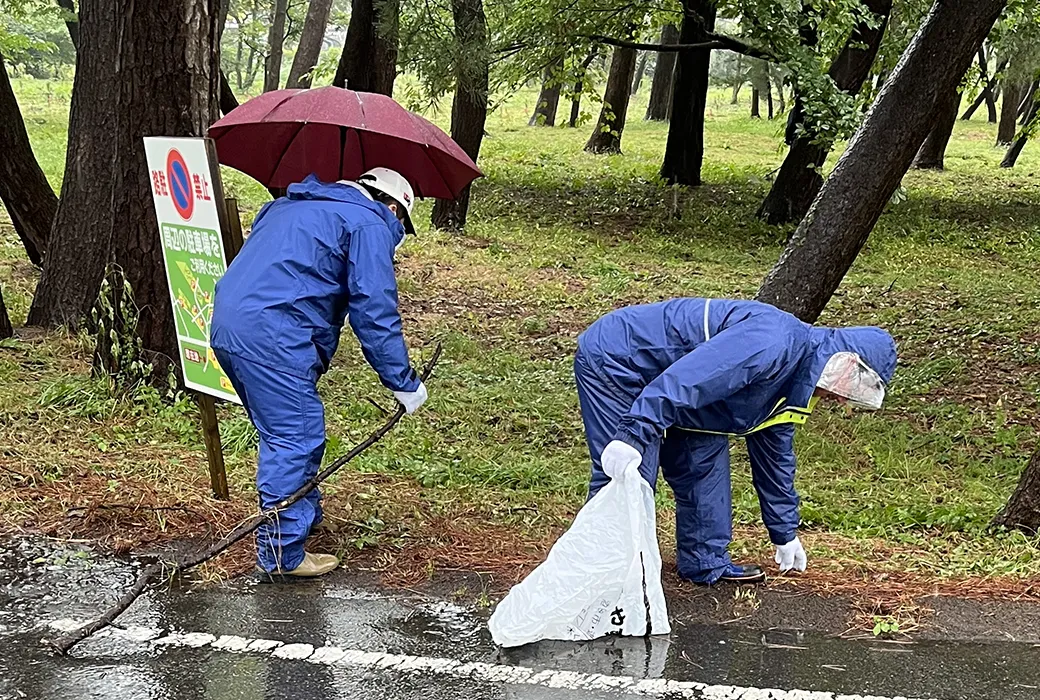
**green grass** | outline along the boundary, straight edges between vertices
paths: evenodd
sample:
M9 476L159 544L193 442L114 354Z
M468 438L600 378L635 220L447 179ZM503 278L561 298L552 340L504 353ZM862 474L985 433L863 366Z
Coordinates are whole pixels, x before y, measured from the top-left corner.
M774 261L789 230L766 227L753 216L781 159L782 121L750 120L745 103L733 107L722 90L711 93L703 188L683 191L666 188L657 177L667 126L642 122L646 91L632 105L621 156L592 156L581 151L592 125L577 129L525 127L535 94L524 90L490 117L480 163L488 176L476 184L470 223L464 237L424 230L403 252L399 276L406 330L416 358L437 338L446 344L428 404L338 478L344 487L362 472L421 486L425 514L463 513L491 526L517 528L535 540L563 524L582 502L587 476L587 459L570 366L576 336L591 320L618 306L684 295L749 297ZM997 168L1002 152L992 147L994 127L979 120L958 124L942 173L909 173L905 180L908 201L890 207L825 315L828 324L882 324L900 343L901 363L885 410L872 416L821 409L800 434L798 483L813 561L839 568L847 561L938 576L1040 574L1037 541L1017 533L991 534L986 526L1010 493L1036 439L1040 390L1040 176L1040 147L1029 145L1014 171ZM149 389L116 400L86 376L90 350L80 339L51 336L0 345L0 453L57 475L74 459L112 478L159 478L173 494L200 487L203 459L193 405L183 397L171 404ZM321 383L330 435L329 457L343 453L382 419L366 398L391 405L347 333L329 377ZM61 181L69 86L15 80L34 147L51 182ZM0 241L0 281L16 324L24 318L36 278L7 225ZM738 550L760 553L766 544L742 446L735 447L733 469ZM248 500L256 437L240 409L225 406L221 417L234 489ZM376 520L396 532L408 531L417 516L389 506L394 494L380 493L373 507L363 497L347 504L362 539ZM263 204L266 192L246 178L227 170L224 183L251 215ZM428 222L429 203L423 203L415 219ZM447 109L432 117L444 125Z

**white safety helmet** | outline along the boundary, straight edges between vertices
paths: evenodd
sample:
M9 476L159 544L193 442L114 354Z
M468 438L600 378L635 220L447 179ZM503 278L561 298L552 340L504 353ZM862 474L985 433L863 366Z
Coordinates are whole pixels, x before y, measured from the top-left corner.
M357 182L392 197L403 210L402 220L407 234L416 234L411 220L411 215L414 205L415 198L412 186L405 177L396 171L385 167L376 167L367 171L357 178Z
M843 398L853 405L872 410L880 410L885 396L885 383L877 373L862 360L858 354L851 352L839 352L830 357L817 384L818 387Z

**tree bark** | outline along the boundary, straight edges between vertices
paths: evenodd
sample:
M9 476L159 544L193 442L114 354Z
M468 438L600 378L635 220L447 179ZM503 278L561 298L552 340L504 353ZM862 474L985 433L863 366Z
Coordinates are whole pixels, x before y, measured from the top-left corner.
M672 100L672 92L677 55L673 52L658 52L651 86L651 92L645 116L645 120L656 121L665 121L669 118ZM679 31L673 24L667 24L661 29L660 44L675 44L679 43Z
M812 134L799 133L799 127L804 118L802 108L797 99L788 120L787 137L791 147L767 196L758 211L758 216L774 226L802 220L824 183L819 169L825 162L830 148L814 143ZM863 22L856 26L841 51L831 64L828 73L839 89L853 95L859 92L869 76L883 39L893 2L889 0L868 0L866 7L875 15L876 27Z
M554 127L561 93L561 85L559 81L559 73L563 67L563 58L561 57L545 68L540 91L535 108L529 120L528 126L541 126Z
M937 104L933 118L933 126L921 146L914 160L913 167L917 169L925 169L944 170L944 154L952 134L958 115L961 98L960 92L956 88Z
M1005 80L1002 92L1002 101L996 142L998 146L1008 146L1014 141L1017 130L1018 109L1024 93L1023 86L1014 82Z
M1001 163L1001 168L1011 168L1015 165L1031 134L1040 115L1040 99L1034 95L1028 114L1026 123L1022 128L1021 132L1011 145Z
M487 32L487 23L482 0L452 0L453 18L460 59L457 66L457 85L452 107L451 135L473 161L477 162L487 116L490 60ZM434 227L452 230L460 230L465 227L470 199L471 184L454 200L436 200L431 220Z
M671 184L700 186L704 150L704 114L706 109L711 49L683 51L677 58L671 107L671 120L661 172L662 179ZM713 0L683 0L684 15L678 43L703 43L714 29L716 17L716 7Z
M297 50L286 84L286 88L310 88L312 81L311 73L319 60L326 30L332 7L333 0L311 0L301 33Z
M993 525L1022 530L1034 534L1040 527L1040 447L1037 447L1021 476L1016 489L1004 507L993 521Z
M149 174L142 143L144 136L202 137L217 115L220 79L217 34L219 0L182 0L178 2L141 4L133 0L117 0L120 37L112 83L116 86L116 128L108 135L113 162L111 213L112 256L130 285L140 314L136 331L159 377L165 377L168 363L177 363L176 333L167 284L161 242L156 221ZM156 42L154 37L162 35L164 41Z
M38 266L43 262L51 227L58 207L58 200L39 165L31 146L22 116L5 67L4 57L0 53L0 124L4 125L0 131L0 200L6 208L27 255L32 263Z
M935 3L812 206L778 261L759 290L758 299L790 312L808 323L816 320L843 279L909 167L917 149L927 134L938 100L955 90L976 52L1005 6L1006 0L945 0Z
M764 77L764 85L767 107L767 117L770 121L774 119L774 105L771 82L767 73Z
M27 320L28 325L78 327L95 302L110 252L112 219L109 203L112 197L112 139L116 128L114 83L117 15L114 3L103 0L81 0L79 8L80 38L70 111L67 153L60 200L51 230L43 272L37 286Z
M399 0L352 0L351 15L343 50L333 82L336 86L362 91L379 93L392 96L397 67L399 12Z
M285 27L288 9L288 0L275 0L272 9L271 22L268 34L268 55L265 64L265 73L263 91L267 92L279 89L281 81L281 68L285 35Z
M595 128L584 150L593 153L621 153L621 139L625 124L637 53L635 49L615 48L606 85L601 113Z
M599 49L597 45L590 53L581 65L578 74L578 78L574 86L574 92L571 103L571 108L568 126L570 128L576 128L580 115L581 98L584 88L584 80L589 67L599 54Z
M2 294L2 289L0 289L0 340L9 338L13 336L13 328Z
M60 7L73 15L73 17L65 21L71 42L74 48L79 49L79 24L75 6L74 0L57 0L57 3Z
M760 110L761 95L759 87L752 85L752 95L751 100L750 117L754 119L761 119L761 108Z
M648 51L641 52L636 66L631 93L633 95L638 94L646 68L649 55Z

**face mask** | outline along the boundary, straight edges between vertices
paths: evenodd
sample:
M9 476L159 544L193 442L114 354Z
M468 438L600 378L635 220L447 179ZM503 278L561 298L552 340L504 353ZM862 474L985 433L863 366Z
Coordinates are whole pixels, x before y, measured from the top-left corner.
M851 352L840 352L833 355L828 361L816 386L847 400L852 405L871 410L877 410L881 408L885 395L885 384L878 374L861 359L858 354Z

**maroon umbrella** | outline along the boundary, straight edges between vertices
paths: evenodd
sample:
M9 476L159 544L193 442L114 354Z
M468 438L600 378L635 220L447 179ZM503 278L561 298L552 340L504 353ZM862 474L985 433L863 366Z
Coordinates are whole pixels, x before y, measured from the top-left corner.
M214 139L220 163L244 172L270 188L283 188L312 174L327 182L343 179L354 179L370 168L387 167L398 171L410 181L419 197L454 199L470 183L482 174L465 152L439 128L423 118L406 110L389 97L382 94L359 92L329 86L309 90L289 89L265 93L241 105L209 128L209 136Z

